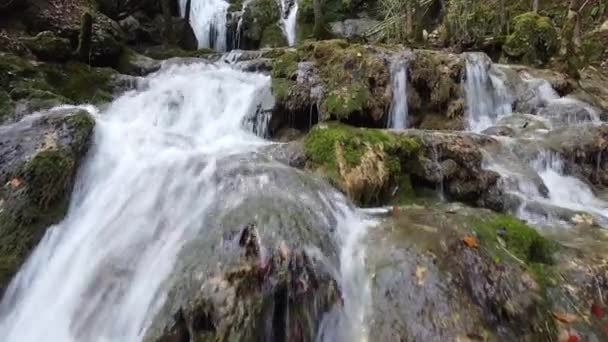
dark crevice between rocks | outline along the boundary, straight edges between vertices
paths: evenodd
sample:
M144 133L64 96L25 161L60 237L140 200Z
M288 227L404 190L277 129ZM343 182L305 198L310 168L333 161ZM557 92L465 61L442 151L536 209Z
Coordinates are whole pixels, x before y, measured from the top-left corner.
M312 105L295 111L290 111L281 105L277 105L274 110L269 125L270 136L274 138L283 130L288 129L295 129L302 132L307 132L319 122L319 115L317 107Z

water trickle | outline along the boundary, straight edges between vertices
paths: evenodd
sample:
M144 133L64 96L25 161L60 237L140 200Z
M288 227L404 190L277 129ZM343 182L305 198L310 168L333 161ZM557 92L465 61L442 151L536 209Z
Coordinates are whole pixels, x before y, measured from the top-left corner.
M49 230L9 287L0 305L0 335L5 342L36 342L40 341L75 342L140 341L167 297L168 289L165 281L173 271L183 246L194 239L207 236L205 228L211 217L217 217L219 208L234 205L226 202L224 187L235 188L233 184L222 184L223 171L221 161L235 154L249 154L267 142L259 137L266 135L268 110L271 106L270 78L259 74L245 73L225 65L219 66L201 63L168 67L148 77L145 88L127 93L113 102L108 109L100 113L95 112L96 124L93 147L80 171L69 211L64 220ZM336 242L340 246L339 281L343 289L344 309L338 316L344 327L365 327L364 314L369 293L363 260L365 253L361 241L368 225L336 191L319 194L328 198L324 204L302 198L298 203L311 206L307 215L316 215L318 205L333 213L336 223ZM236 197L259 188L238 187Z
M227 10L229 6L228 2L221 0L191 0L191 6L189 16L191 25L197 39L199 48L210 48L219 51L227 51ZM181 17L187 17L186 8L188 0L179 0L180 11Z
M298 5L297 0L279 0L281 8L281 27L284 34L287 40L289 46L294 46L296 41L296 23L297 19Z
M407 128L408 111L407 92L407 66L404 64L397 64L392 67L391 73L392 83L392 89L393 93L390 112L389 123L389 127L395 129L403 129Z
M480 132L492 126L502 117L512 112L512 101L504 82L500 76L500 70L494 69L490 60L485 54L479 53L468 53L466 56L466 77L464 86L466 99L466 118L468 130L475 132Z

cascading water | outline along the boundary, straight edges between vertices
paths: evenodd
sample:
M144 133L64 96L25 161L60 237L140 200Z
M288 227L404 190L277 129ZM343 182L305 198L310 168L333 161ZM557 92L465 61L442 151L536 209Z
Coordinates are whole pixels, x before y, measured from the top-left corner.
M281 24L282 30L287 40L289 46L294 46L296 41L296 23L297 19L298 5L297 0L279 0L281 8Z
M523 72L522 81L526 89L525 96L526 101L522 108L536 114L536 119L522 117L519 130L533 120L545 123L547 128L529 132L525 136L518 139L497 136L498 148L487 152L484 159L487 168L501 174L501 185L505 195L514 198L516 205L511 208L517 216L541 224L569 221L575 213L585 212L591 214L597 223L608 224L608 203L596 197L591 187L579 179L564 172L564 162L557 154L551 153L539 142L550 129L590 122L599 122L599 117L594 108L576 99L560 97L547 81L535 78ZM500 78L489 75L486 70L493 70L486 56L470 53L467 57L467 78L465 88L467 99L467 123L470 131L479 132L497 123L499 119L507 119L510 113L510 102L505 100L511 97Z
M403 129L407 128L408 111L407 92L407 66L403 64L398 64L393 66L391 74L393 95L392 99L390 112L389 127L395 129Z
M115 101L103 113L95 113L96 125L93 147L80 172L67 216L60 224L50 228L45 236L9 287L0 306L0 337L7 342L140 341L167 297L167 280L183 246L198 236L207 236L204 230L209 217L217 217L218 200L222 197L222 166L217 161L230 155L248 153L268 143L250 132L257 130L263 135L265 120L256 118L265 115L270 94L270 77L238 71L229 67L202 63L183 66L169 66L148 77L145 88L127 93ZM325 208L335 208L337 244L341 246L339 281L343 289L344 308L338 316L344 327L357 327L357 334L348 333L348 342L365 335L364 313L369 296L363 260L365 253L361 240L369 223L357 215L337 192L322 194L329 199ZM244 186L240 191L260 191Z
M501 78L494 74L501 72L492 68L492 63L486 55L479 53L468 53L466 56L466 77L464 86L466 98L466 114L468 130L475 132L480 132L490 127L496 123L500 117L510 114L512 111L512 102L508 93L505 85Z
M210 48L219 51L227 51L227 21L226 19L229 3L223 0L191 0L190 13L186 13L188 0L180 0L179 3L181 17L190 17L190 23L197 39L199 48Z

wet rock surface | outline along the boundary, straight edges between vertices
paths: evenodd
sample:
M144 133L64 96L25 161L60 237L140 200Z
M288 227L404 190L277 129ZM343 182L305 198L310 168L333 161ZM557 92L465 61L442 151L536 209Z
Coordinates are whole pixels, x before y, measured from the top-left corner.
M602 279L594 286L586 282L605 278L605 254L599 250L571 249L564 247L550 247L547 254L521 254L521 244L535 234L532 227L522 228L521 224L488 211L451 204L420 207L414 206L400 208L387 218L383 229L369 234L370 255L368 263L373 276L372 289L374 304L371 335L391 340L420 340L437 341L451 338L498 341L511 340L526 341L549 340L572 336L584 339L603 339L598 317L586 318L585 314L606 290ZM537 245L530 245L530 252L543 250L539 244L545 238L535 237ZM572 316L572 321L564 321L563 316ZM587 235L587 244L594 239Z
M323 314L340 301L340 292L334 272L337 260L337 247L333 237L337 217L332 214L341 201L340 197L324 198L320 189L328 189L326 184L301 172L294 172L263 157L237 156L219 162L224 172L219 180L224 198L214 206L218 210L211 210L199 237L188 243L180 254L175 270L167 283L169 291L166 303L147 333L145 341L179 341L184 338L203 340L273 340L308 341L313 340ZM252 188L264 188L264 192L248 192Z
M93 120L85 110L59 109L32 116L15 124L0 126L0 183L3 184L0 193L0 280L0 295L4 292L9 281L19 268L44 234L48 226L61 220L66 211L77 168L86 152L94 124Z

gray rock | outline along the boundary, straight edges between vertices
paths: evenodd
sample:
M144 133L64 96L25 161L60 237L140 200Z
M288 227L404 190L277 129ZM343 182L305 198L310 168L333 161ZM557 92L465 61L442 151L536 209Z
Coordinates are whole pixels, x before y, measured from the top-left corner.
M359 39L366 38L366 36L373 28L377 26L380 22L376 20L367 18L361 18L359 19L347 19L343 21L339 21L330 23L330 30L333 35L341 38L350 39Z

